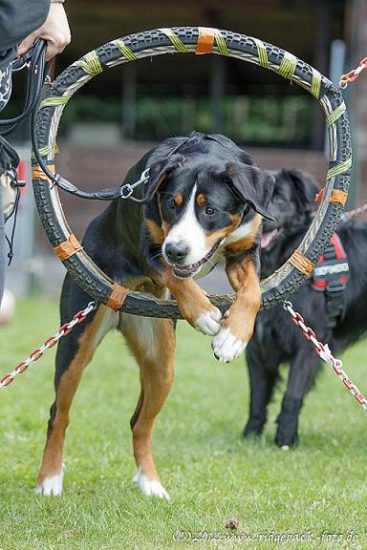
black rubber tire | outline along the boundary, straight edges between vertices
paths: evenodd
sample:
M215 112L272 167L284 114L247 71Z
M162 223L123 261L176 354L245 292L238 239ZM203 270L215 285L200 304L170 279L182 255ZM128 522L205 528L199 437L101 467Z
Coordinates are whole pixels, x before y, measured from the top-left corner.
M47 94L47 98L60 98L67 95L71 95L93 76L86 69L87 56L96 57L102 71L112 65L128 61L114 41L100 47L69 67L54 81ZM58 245L67 239L71 231L63 215L61 205L55 208L57 190L50 191L50 186L46 178L37 176L34 180L34 193L37 206L43 226L53 247ZM330 237L335 230L343 209L342 203L330 202L324 197L309 232L298 249L312 262L316 263ZM98 302L107 303L111 293L113 282L97 268L88 256L82 250L63 262L75 281ZM282 302L298 289L307 276L287 262L277 272L262 282L262 309L268 309ZM119 40L134 54L141 57L166 53L177 53L172 41L161 29L128 35ZM42 105L37 116L37 135L38 145L46 161L52 165L54 159L53 151L58 125L58 117L62 114L63 105ZM180 313L175 302L158 300L149 295L130 291L121 309L126 312L155 317L180 318ZM340 164L350 159L352 152L348 117L346 109L329 128L330 152L330 167ZM224 39L229 55L254 63L260 64L255 38L221 29L219 32ZM343 104L341 93L326 77L320 76L319 100L327 115ZM286 77L310 91L316 70L297 58L293 75ZM180 27L171 29L180 42L192 50L198 43L199 30L195 27ZM281 49L263 42L270 64L270 70L278 72L282 61L288 53ZM326 188L330 195L332 188L348 192L351 171L347 169L327 181ZM233 301L233 296L211 296L211 300L224 312ZM213 53L220 54L219 49L215 47Z

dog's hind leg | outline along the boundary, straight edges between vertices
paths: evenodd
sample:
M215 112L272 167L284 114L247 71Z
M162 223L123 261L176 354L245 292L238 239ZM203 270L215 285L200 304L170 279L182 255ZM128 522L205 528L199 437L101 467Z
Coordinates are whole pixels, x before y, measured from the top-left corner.
M97 345L118 318L116 313L104 306L99 306L98 310L82 324L77 326L72 333L59 341L56 359L55 387L56 393L55 401L51 407L47 433L47 438L42 463L37 480L36 492L46 495L60 495L62 491L63 471L62 461L65 433L69 420L69 413L70 407L85 368L92 358Z
M137 466L137 472L133 480L145 495L152 495L167 499L170 498L159 480L152 453L152 431L154 422L164 403L170 391L173 381L175 338L173 321L165 319L150 319L142 317L138 318L133 315L121 314L121 329L127 340L129 346L138 362L140 370L141 391L137 406L130 423L132 429L134 453Z
M316 375L320 367L320 360L314 351L309 349L308 343L305 342L306 345L301 347L295 358L291 362L291 366L289 374L287 388L283 398L281 410L280 414L277 420L278 425L275 439L275 443L281 448L285 450L294 445L298 442L298 426L299 416L303 403L304 397L313 384Z

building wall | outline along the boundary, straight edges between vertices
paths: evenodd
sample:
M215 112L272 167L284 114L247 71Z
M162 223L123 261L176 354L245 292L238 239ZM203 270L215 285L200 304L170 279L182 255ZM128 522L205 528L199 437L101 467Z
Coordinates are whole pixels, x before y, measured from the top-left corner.
M57 159L57 168L60 173L83 189L94 190L121 184L126 173L153 145L144 143L121 143L117 146L108 148L84 147L60 143L60 153ZM283 168L300 168L312 174L316 179L320 186L324 183L326 164L322 153L315 151L303 151L268 149L256 149L245 149L252 155L259 166L271 170L277 170ZM76 198L61 191L64 209L71 226L76 235L81 238L88 222L106 207L106 203L98 201L88 201ZM47 253L51 253L50 247L41 231L38 250Z

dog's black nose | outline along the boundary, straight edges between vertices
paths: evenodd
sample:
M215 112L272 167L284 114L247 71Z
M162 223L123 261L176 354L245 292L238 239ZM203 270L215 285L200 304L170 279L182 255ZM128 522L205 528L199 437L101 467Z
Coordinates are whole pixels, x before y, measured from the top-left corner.
M185 242L181 241L176 243L166 243L164 250L166 256L169 261L175 264L182 264L186 258L189 252L189 248Z

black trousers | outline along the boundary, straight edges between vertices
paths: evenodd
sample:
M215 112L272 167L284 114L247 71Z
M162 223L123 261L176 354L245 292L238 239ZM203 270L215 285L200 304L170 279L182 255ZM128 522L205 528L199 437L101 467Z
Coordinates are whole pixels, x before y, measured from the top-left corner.
M50 8L50 0L32 0L32 2L28 2L29 6L25 6L26 2L23 0L0 0L0 10L1 14L0 23L0 111L5 106L9 99L11 92L11 81L8 72L11 72L10 64L16 55L18 44L33 31L41 26L44 21L45 21ZM2 190L0 185L0 305L3 296L5 277L5 247L4 220L2 204ZM0 157L0 175L7 167L7 160L4 156L4 150L1 148ZM15 163L11 163L13 168Z

